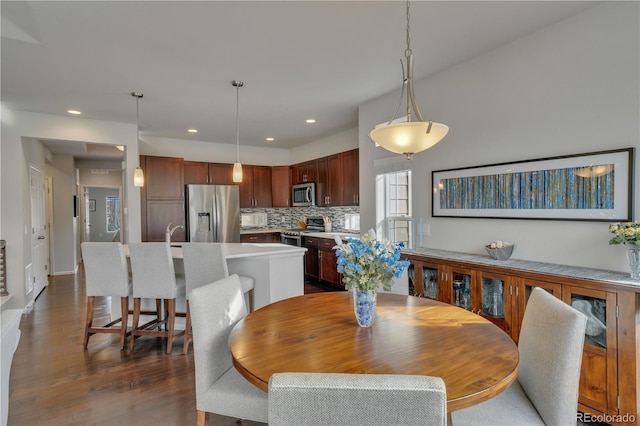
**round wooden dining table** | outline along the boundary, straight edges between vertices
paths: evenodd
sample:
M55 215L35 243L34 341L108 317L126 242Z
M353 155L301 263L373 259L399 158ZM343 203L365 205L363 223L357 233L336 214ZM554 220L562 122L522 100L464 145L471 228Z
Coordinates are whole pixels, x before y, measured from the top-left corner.
M355 319L352 292L325 292L290 298L268 305L251 313L235 325L229 336L229 344L234 366L248 381L267 392L270 375L280 372L306 372L428 375L442 377L446 386L449 412L468 407L489 399L503 392L517 377L519 359L517 347L507 334L484 318L458 307L424 298L384 293L378 294L375 320L370 328L359 327Z

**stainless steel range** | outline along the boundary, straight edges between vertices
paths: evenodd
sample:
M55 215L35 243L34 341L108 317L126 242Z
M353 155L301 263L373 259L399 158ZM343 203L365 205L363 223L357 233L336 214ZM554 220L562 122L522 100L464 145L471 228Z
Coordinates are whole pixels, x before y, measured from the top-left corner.
M309 217L305 218L306 228L292 228L281 231L281 243L284 244L296 246L302 246L302 237L305 233L314 232L324 232L324 222L323 217L319 216L320 217Z

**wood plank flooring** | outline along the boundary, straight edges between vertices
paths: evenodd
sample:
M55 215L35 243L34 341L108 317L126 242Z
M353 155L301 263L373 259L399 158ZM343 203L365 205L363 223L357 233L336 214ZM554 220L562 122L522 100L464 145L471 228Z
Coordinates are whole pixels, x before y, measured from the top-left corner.
M165 354L164 339L147 337L136 340L136 351L120 351L118 347L118 335L100 334L91 337L86 352L82 346L83 325L86 311L86 300L84 288L84 275L82 271L76 276L71 275L52 277L49 285L37 299L32 310L21 317L21 338L13 360L10 381L10 395L8 425L191 425L196 423L194 361L192 348L187 356L182 354L182 338L175 340L171 355ZM96 320L100 325L107 321L110 307L105 298L96 298ZM210 414L208 418L208 425L235 425L238 419ZM243 425L261 425L262 423L242 421ZM310 286L305 286L310 291L319 291Z

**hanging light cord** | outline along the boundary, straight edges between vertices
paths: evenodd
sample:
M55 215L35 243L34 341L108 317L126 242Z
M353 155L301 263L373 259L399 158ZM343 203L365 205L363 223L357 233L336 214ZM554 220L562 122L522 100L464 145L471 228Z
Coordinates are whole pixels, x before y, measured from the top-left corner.
M237 151L236 162L239 163L239 109L239 88L241 87L242 83L238 81L236 81L234 85L236 86L236 93L237 97L236 102L236 145Z

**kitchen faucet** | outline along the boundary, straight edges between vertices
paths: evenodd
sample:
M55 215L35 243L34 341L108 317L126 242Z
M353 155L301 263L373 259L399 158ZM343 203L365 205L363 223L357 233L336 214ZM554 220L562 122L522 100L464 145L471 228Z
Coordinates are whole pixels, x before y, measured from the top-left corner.
M171 242L171 237L176 230L177 229L182 229L185 227L182 225L178 225L172 228L171 227L172 223L169 223L166 228L165 233L165 239L166 243L170 244Z

